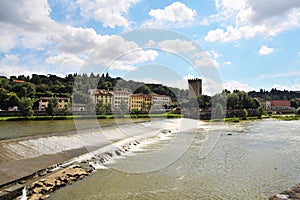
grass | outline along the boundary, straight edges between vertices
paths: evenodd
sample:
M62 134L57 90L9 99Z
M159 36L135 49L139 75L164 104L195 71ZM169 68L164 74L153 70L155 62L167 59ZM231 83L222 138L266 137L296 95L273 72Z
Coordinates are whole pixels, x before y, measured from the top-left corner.
M278 120L290 121L293 120L300 120L300 116L298 115L275 115L270 117Z
M45 120L64 120L83 119L92 119L96 117L98 119L105 119L124 118L180 118L184 116L180 114L164 113L162 114L140 114L120 115L95 115L73 116L74 115L66 116L32 116L28 117L20 116L10 116L0 117L0 121L23 121L30 120L34 121Z

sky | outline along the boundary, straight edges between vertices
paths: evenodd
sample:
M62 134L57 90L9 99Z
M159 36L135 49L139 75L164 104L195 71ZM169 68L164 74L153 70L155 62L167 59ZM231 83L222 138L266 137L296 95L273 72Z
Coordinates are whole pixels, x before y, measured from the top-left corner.
M112 76L152 83L162 83L168 86L183 88L187 88L187 78L202 78L204 83L204 93L210 94L216 88L237 89L247 91L263 89L268 90L272 88L300 91L300 0L226 0L197 1L193 0L177 1L166 0L162 1L153 0L27 0L0 0L0 76L42 74L55 74L63 77L70 73L102 73L109 72Z

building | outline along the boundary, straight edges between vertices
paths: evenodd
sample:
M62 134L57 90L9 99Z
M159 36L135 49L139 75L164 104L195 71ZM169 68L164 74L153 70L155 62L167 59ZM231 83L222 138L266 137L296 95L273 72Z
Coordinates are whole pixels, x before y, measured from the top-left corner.
M50 99L54 97L52 97L40 97L39 102L39 106L38 110L42 111L46 111L44 110L48 107L49 101ZM63 109L66 105L70 103L70 98L59 97L55 97L56 98L58 99L58 107L59 109Z
M202 94L202 79L201 79L195 78L197 79L188 79L189 91L189 98L194 98L198 96L201 96Z
M72 111L75 112L82 112L86 111L86 104L73 103L72 106Z
M171 103L171 99L170 97L165 95L151 94L152 99L151 100L152 104L152 108L155 112L156 111L164 109L165 105L168 105L168 107Z
M270 110L272 107L271 101L265 101L264 100L265 104L261 106L265 106L264 107L266 110Z
M127 111L129 111L130 104L130 100L131 92L125 90L121 90L119 91L114 91L112 97L112 109L115 111L119 111L121 108L121 102L124 101L125 105L126 103Z
M288 100L272 100L270 101L271 107L271 109L274 110L287 110L291 109L290 105L290 101Z
M15 79L14 81L13 79L13 83L24 83L26 81L22 80Z
M130 111L134 110L143 111L143 109L148 109L148 106L152 104L152 97L151 95L139 93L140 94L132 94L130 97Z
M103 103L107 105L107 104L112 103L112 98L113 92L107 90L97 89L90 89L89 92L92 98L92 102L96 104L98 102L102 100Z

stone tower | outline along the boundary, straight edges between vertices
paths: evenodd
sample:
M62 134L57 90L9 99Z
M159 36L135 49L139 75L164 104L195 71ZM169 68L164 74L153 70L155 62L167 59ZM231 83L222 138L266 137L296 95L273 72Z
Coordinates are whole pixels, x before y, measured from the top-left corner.
M202 79L201 79L195 78L197 79L188 79L189 91L189 98L198 97L196 96L201 96L202 94Z

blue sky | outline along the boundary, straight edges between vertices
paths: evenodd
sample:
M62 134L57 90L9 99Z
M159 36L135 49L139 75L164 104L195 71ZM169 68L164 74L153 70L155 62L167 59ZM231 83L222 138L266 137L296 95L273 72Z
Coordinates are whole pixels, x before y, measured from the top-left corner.
M272 88L292 90L300 90L300 0L228 0L200 1L188 0L184 1L114 0L47 0L31 0L21 1L1 0L0 8L0 74L5 76L36 73L41 74L56 74L62 76L70 73L87 72L94 71L98 73L108 72L114 76L141 81L159 83L182 88L187 88L186 78L200 77L204 79L205 93L210 93L215 85L232 90L237 89L248 91L262 88L268 90Z

